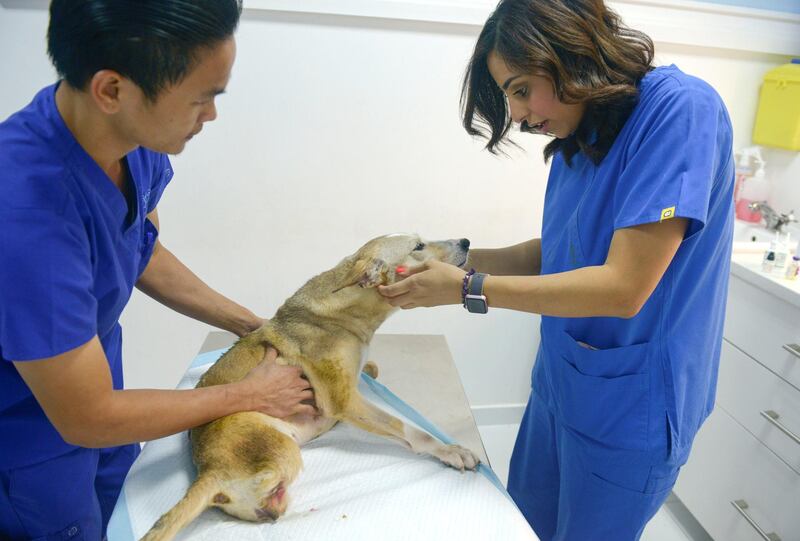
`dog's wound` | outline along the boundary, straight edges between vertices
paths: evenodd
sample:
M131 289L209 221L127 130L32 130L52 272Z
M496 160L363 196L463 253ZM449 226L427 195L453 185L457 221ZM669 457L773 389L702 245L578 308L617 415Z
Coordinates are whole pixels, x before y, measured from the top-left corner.
M218 493L214 496L213 501L216 504L225 504L230 503L230 499L226 494L219 492L221 493Z

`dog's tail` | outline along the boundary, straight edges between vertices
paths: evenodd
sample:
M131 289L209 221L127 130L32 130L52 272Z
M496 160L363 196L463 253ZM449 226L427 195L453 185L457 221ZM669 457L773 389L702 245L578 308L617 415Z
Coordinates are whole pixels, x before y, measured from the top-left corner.
M219 479L212 475L200 475L189 488L185 496L171 509L159 518L150 530L144 536L140 541L171 541L178 532L198 516L208 507L213 504L213 499L220 489Z

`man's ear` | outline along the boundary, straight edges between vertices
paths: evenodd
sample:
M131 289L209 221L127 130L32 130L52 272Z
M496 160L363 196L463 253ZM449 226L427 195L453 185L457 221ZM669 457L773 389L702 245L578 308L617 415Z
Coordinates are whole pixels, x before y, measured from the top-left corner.
M123 90L123 86L126 82L120 74L113 70L106 69L96 72L89 82L87 89L93 100L99 109L106 114L115 114L120 108L120 94Z

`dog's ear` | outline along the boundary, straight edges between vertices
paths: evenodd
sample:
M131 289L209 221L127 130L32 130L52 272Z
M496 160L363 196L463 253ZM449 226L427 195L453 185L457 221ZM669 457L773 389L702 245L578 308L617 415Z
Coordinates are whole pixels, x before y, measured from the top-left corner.
M367 288L376 287L387 282L389 269L387 263L381 259L374 259L370 260L360 260L355 266L359 268L357 284L362 288Z
M384 261L380 259L359 259L353 263L352 267L343 286L334 291L335 292L350 286L357 285L362 288L373 288L379 285L387 283L389 270L388 264Z

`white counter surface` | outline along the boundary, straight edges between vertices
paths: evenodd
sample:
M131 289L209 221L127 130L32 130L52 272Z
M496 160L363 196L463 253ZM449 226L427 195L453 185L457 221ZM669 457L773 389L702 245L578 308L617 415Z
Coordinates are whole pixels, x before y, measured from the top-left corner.
M800 280L787 280L779 273L768 274L761 271L762 259L762 254L742 253L733 253L731 267L731 274L755 286L796 307L800 308Z

